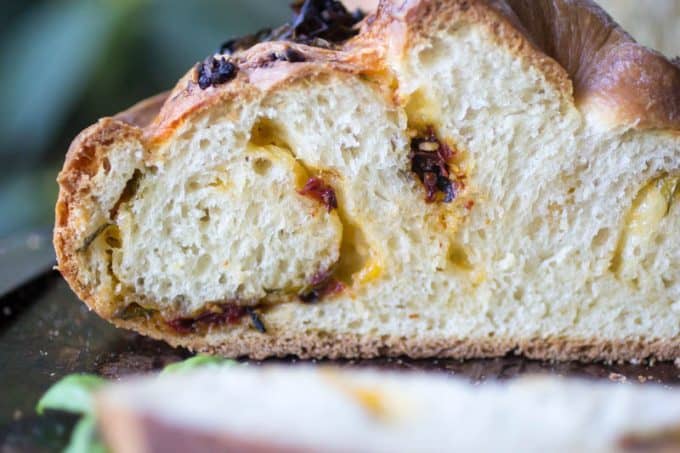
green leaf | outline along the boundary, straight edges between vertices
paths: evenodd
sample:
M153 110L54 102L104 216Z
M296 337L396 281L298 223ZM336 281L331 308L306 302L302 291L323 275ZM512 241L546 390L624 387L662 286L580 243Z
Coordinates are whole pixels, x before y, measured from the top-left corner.
M92 393L107 382L98 376L86 374L73 374L63 378L52 386L43 396L37 404L36 410L40 415L46 409L63 411L80 414L93 414L92 399Z
M104 379L90 374L74 374L65 377L53 385L40 400L36 408L38 413L42 414L45 409L65 411L83 415L74 428L69 444L64 451L68 453L106 453L106 447L102 442L97 430L92 401L92 394L108 382ZM168 365L162 370L161 374L180 373L200 368L215 368L232 366L238 363L233 360L205 355L197 355L188 359Z
M91 415L88 415L81 418L74 428L69 443L63 453L104 453L107 451L105 446L101 441L97 430L95 418Z
M185 372L193 369L202 368L232 366L236 364L234 360L200 354L185 360L174 363L167 366L162 370L161 375L172 373Z

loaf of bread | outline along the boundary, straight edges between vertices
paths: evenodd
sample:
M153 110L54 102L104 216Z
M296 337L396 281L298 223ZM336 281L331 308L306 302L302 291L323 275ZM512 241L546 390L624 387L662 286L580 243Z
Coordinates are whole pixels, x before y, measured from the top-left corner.
M124 453L237 451L242 452L545 452L671 452L680 450L680 392L651 385L601 383L554 377L528 377L506 382L494 382L477 385L441 375L327 368L235 366L200 370L186 374L139 378L107 387L96 397L96 412L100 428L113 452Z
M370 357L380 355L463 357L497 356L512 352L543 359L612 360L677 359L680 349L680 67L635 42L594 3L586 0L384 0L376 13L361 20L333 0L307 1L293 24L266 34L271 41L248 46L264 35L226 43L222 51L191 69L169 94L149 100L115 117L102 119L75 138L60 175L54 241L60 270L78 296L102 317L117 325L194 350L233 356Z

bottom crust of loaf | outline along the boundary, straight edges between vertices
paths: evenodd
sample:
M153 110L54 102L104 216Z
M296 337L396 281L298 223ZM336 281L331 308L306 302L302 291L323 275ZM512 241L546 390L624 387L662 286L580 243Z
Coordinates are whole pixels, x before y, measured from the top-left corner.
M238 326L226 333L223 331L205 334L171 335L150 323L142 324L130 321L111 320L116 326L134 330L144 335L163 340L175 347L183 347L195 352L202 352L234 358L247 356L253 359L294 356L304 359L365 359L379 357L396 357L403 356L415 359L436 358L456 358L460 359L501 357L510 354L521 355L530 359L591 362L596 361L623 361L635 363L645 361L677 361L680 357L680 337L669 339L654 339L640 338L620 340L582 339L555 337L524 339L490 338L486 339L450 338L411 338L389 335L376 336L312 331L302 333L264 334Z

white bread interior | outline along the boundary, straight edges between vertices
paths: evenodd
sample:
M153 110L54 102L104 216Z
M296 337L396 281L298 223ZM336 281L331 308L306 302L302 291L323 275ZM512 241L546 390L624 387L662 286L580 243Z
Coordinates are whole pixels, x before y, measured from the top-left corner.
M531 376L505 382L488 382L477 385L443 375L308 367L265 367L237 365L233 367L198 370L189 373L138 378L111 385L97 395L96 413L100 428L113 452L229 451L455 452L561 452L676 451L680 446L680 391L654 385L624 384L552 377Z
M680 243L675 235L680 226L680 208L677 191L680 151L677 134L631 130L627 125L610 127L601 117L588 118L541 73L499 45L483 24L448 24L411 46L406 53L392 60L399 82L399 98L407 99L405 108L414 107L411 117L423 116L471 155L471 197L480 201L450 241L464 250L468 271L455 273L456 285L471 292L473 297L451 295L449 299L472 312L476 321L465 334L487 330L487 335L510 324L524 336L551 335L616 337L621 332L643 336L650 332L663 332L671 338L677 338L680 327Z
M107 119L81 137L81 142L114 126L126 136L96 146L107 162L79 182L87 195L68 194L68 161L63 175L61 212L68 208L68 219L54 231L61 268L78 294L107 319L179 345L229 355L372 356L380 354L469 357L518 351L541 358L611 359L676 358L680 355L680 137L676 129L640 127L636 121L624 121L599 101L576 99L535 59L498 36L495 24L468 14L442 15L445 19L411 22L398 11L379 43L358 41L356 48L301 63L277 62L274 68L255 68L222 88L212 87L199 94L219 99L186 113L177 125L145 129ZM454 164L464 176L465 186L452 203L425 203L423 185L410 169L409 144L413 132L430 124L456 151ZM182 334L161 329L156 318L122 319L119 313L132 301L167 318L191 315L218 301L261 307L266 333L254 331L248 324L211 326L208 331ZM296 299L316 274L331 269L347 288L313 305ZM332 210L298 192L311 174L321 177L336 190L338 209ZM352 61L364 52L378 54L386 68L377 75L336 64L332 59ZM246 52L245 61L253 61L278 45L262 44ZM126 186L138 185L132 197L119 202ZM174 91L177 99L188 82L185 77ZM436 2L445 10L452 2Z

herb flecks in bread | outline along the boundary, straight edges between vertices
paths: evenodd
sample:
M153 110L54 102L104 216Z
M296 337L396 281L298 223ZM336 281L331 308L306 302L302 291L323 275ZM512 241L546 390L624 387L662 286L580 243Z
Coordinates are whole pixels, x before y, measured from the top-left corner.
M676 104L680 68L637 45L590 1L535 2L542 17L527 14L521 1L384 1L378 13L360 24L361 33L331 50L292 42L263 42L229 56L239 69L231 81L200 89L193 70L179 82L150 123L149 106L101 121L82 133L71 146L61 177L54 239L61 270L78 295L107 320L175 344L225 355L335 357L390 355L474 357L519 353L538 358L596 360L676 359L680 354L680 211L676 180L680 173L680 138ZM233 304L262 313L266 335L244 314L238 322L203 325L184 333L173 332L164 320L200 317L211 304ZM158 314L121 319L113 316L133 302ZM311 178L320 178L324 188L316 199L300 193ZM119 199L137 173L138 186L132 197ZM574 61L562 50L579 48L587 59ZM606 35L608 29L614 40L584 40L582 34ZM291 49L305 57L278 59ZM563 33L573 23L581 35Z

